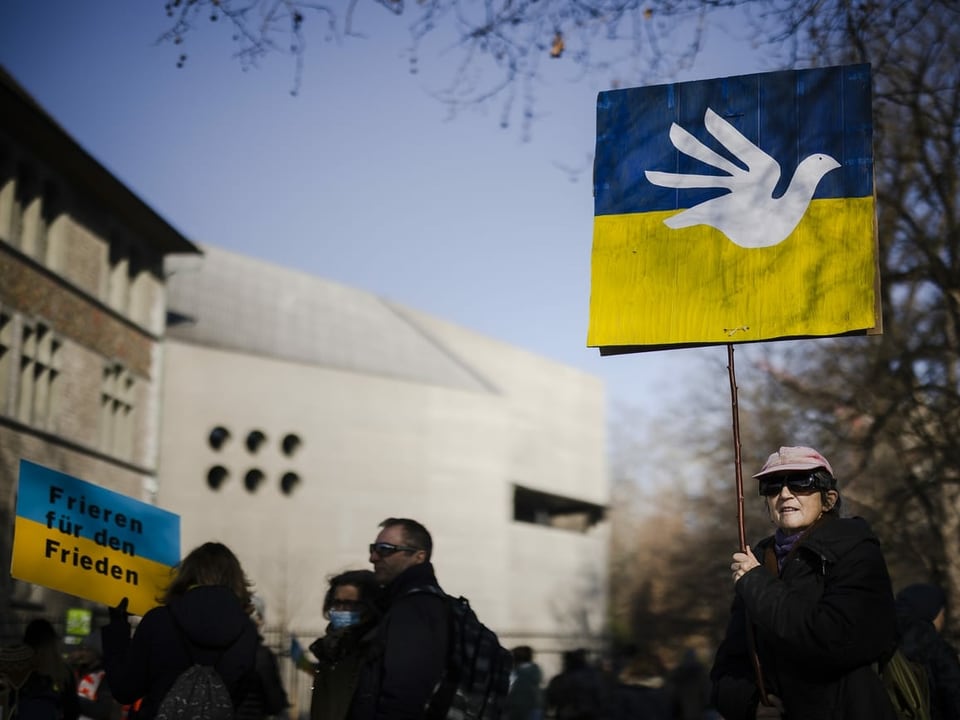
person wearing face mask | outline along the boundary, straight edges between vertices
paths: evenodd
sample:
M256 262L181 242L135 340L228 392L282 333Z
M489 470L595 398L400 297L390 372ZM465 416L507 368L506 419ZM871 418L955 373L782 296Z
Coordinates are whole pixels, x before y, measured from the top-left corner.
M323 614L329 621L326 634L311 644L309 648L317 659L311 701L310 720L341 720L347 717L357 685L361 664L370 653L371 635L379 616L375 603L379 586L372 571L364 570L353 570L341 573L331 578L324 600Z
M730 621L711 670L713 704L726 720L751 720L762 718L785 718L789 720L896 720L895 712L876 668L892 653L896 643L896 615L890 578L878 540L862 517L840 518L841 499L830 463L815 449L807 447L780 447L754 476L776 532L745 551L734 553L731 566L735 592ZM761 687L754 662L758 661Z

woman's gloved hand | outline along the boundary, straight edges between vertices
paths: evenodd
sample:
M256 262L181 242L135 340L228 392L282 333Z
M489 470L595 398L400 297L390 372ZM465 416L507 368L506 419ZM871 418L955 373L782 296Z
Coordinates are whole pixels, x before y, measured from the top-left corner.
M123 597L116 607L110 607L108 610L110 621L112 623L122 623L127 624L129 615L127 610L128 604L128 597Z

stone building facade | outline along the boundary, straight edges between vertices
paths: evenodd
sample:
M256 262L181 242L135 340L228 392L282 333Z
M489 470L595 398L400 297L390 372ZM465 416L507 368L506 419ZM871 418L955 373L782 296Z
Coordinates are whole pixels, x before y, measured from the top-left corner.
M154 212L70 138L9 75L0 69L0 260L0 615L4 620L0 633L12 632L22 615L41 611L52 616L77 600L11 578L10 569L19 463L24 458L140 499L151 500L156 490L165 298L163 258L170 253L197 253L199 249Z

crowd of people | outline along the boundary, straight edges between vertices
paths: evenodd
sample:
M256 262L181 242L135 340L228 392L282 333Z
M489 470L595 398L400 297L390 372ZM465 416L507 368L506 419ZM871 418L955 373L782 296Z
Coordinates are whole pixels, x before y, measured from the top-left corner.
M780 447L754 476L774 528L773 534L732 554L733 598L729 624L710 668L691 650L668 672L634 661L612 666L579 649L563 652L561 671L547 681L530 645L513 647L509 684L496 714L510 720L619 720L629 718L656 720L868 719L897 720L897 711L883 673L895 650L923 669L931 720L960 720L960 661L956 650L941 635L946 609L946 594L933 584L911 584L895 596L878 539L862 518L841 516L842 495L829 461L810 447ZM211 693L221 692L226 717L253 720L285 716L289 703L275 657L260 635L266 611L233 552L222 543L207 542L191 551L179 564L159 603L131 630L125 600L110 610L110 622L66 657L51 623L36 619L26 627L22 645L0 650L4 719L150 720L171 717L170 699L192 667L214 668ZM369 548L370 569L351 570L331 576L323 605L327 631L310 645L313 682L309 713L311 720L398 720L445 717L435 698L448 669L448 651L453 641L449 608L432 564L433 539L423 524L409 518L386 518Z

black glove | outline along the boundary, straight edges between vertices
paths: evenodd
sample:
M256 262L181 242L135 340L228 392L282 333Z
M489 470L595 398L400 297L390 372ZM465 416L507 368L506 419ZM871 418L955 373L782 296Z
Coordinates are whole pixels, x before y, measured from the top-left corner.
M128 602L128 598L124 597L116 607L110 607L108 610L109 616L111 623L127 623L129 614L127 611Z

